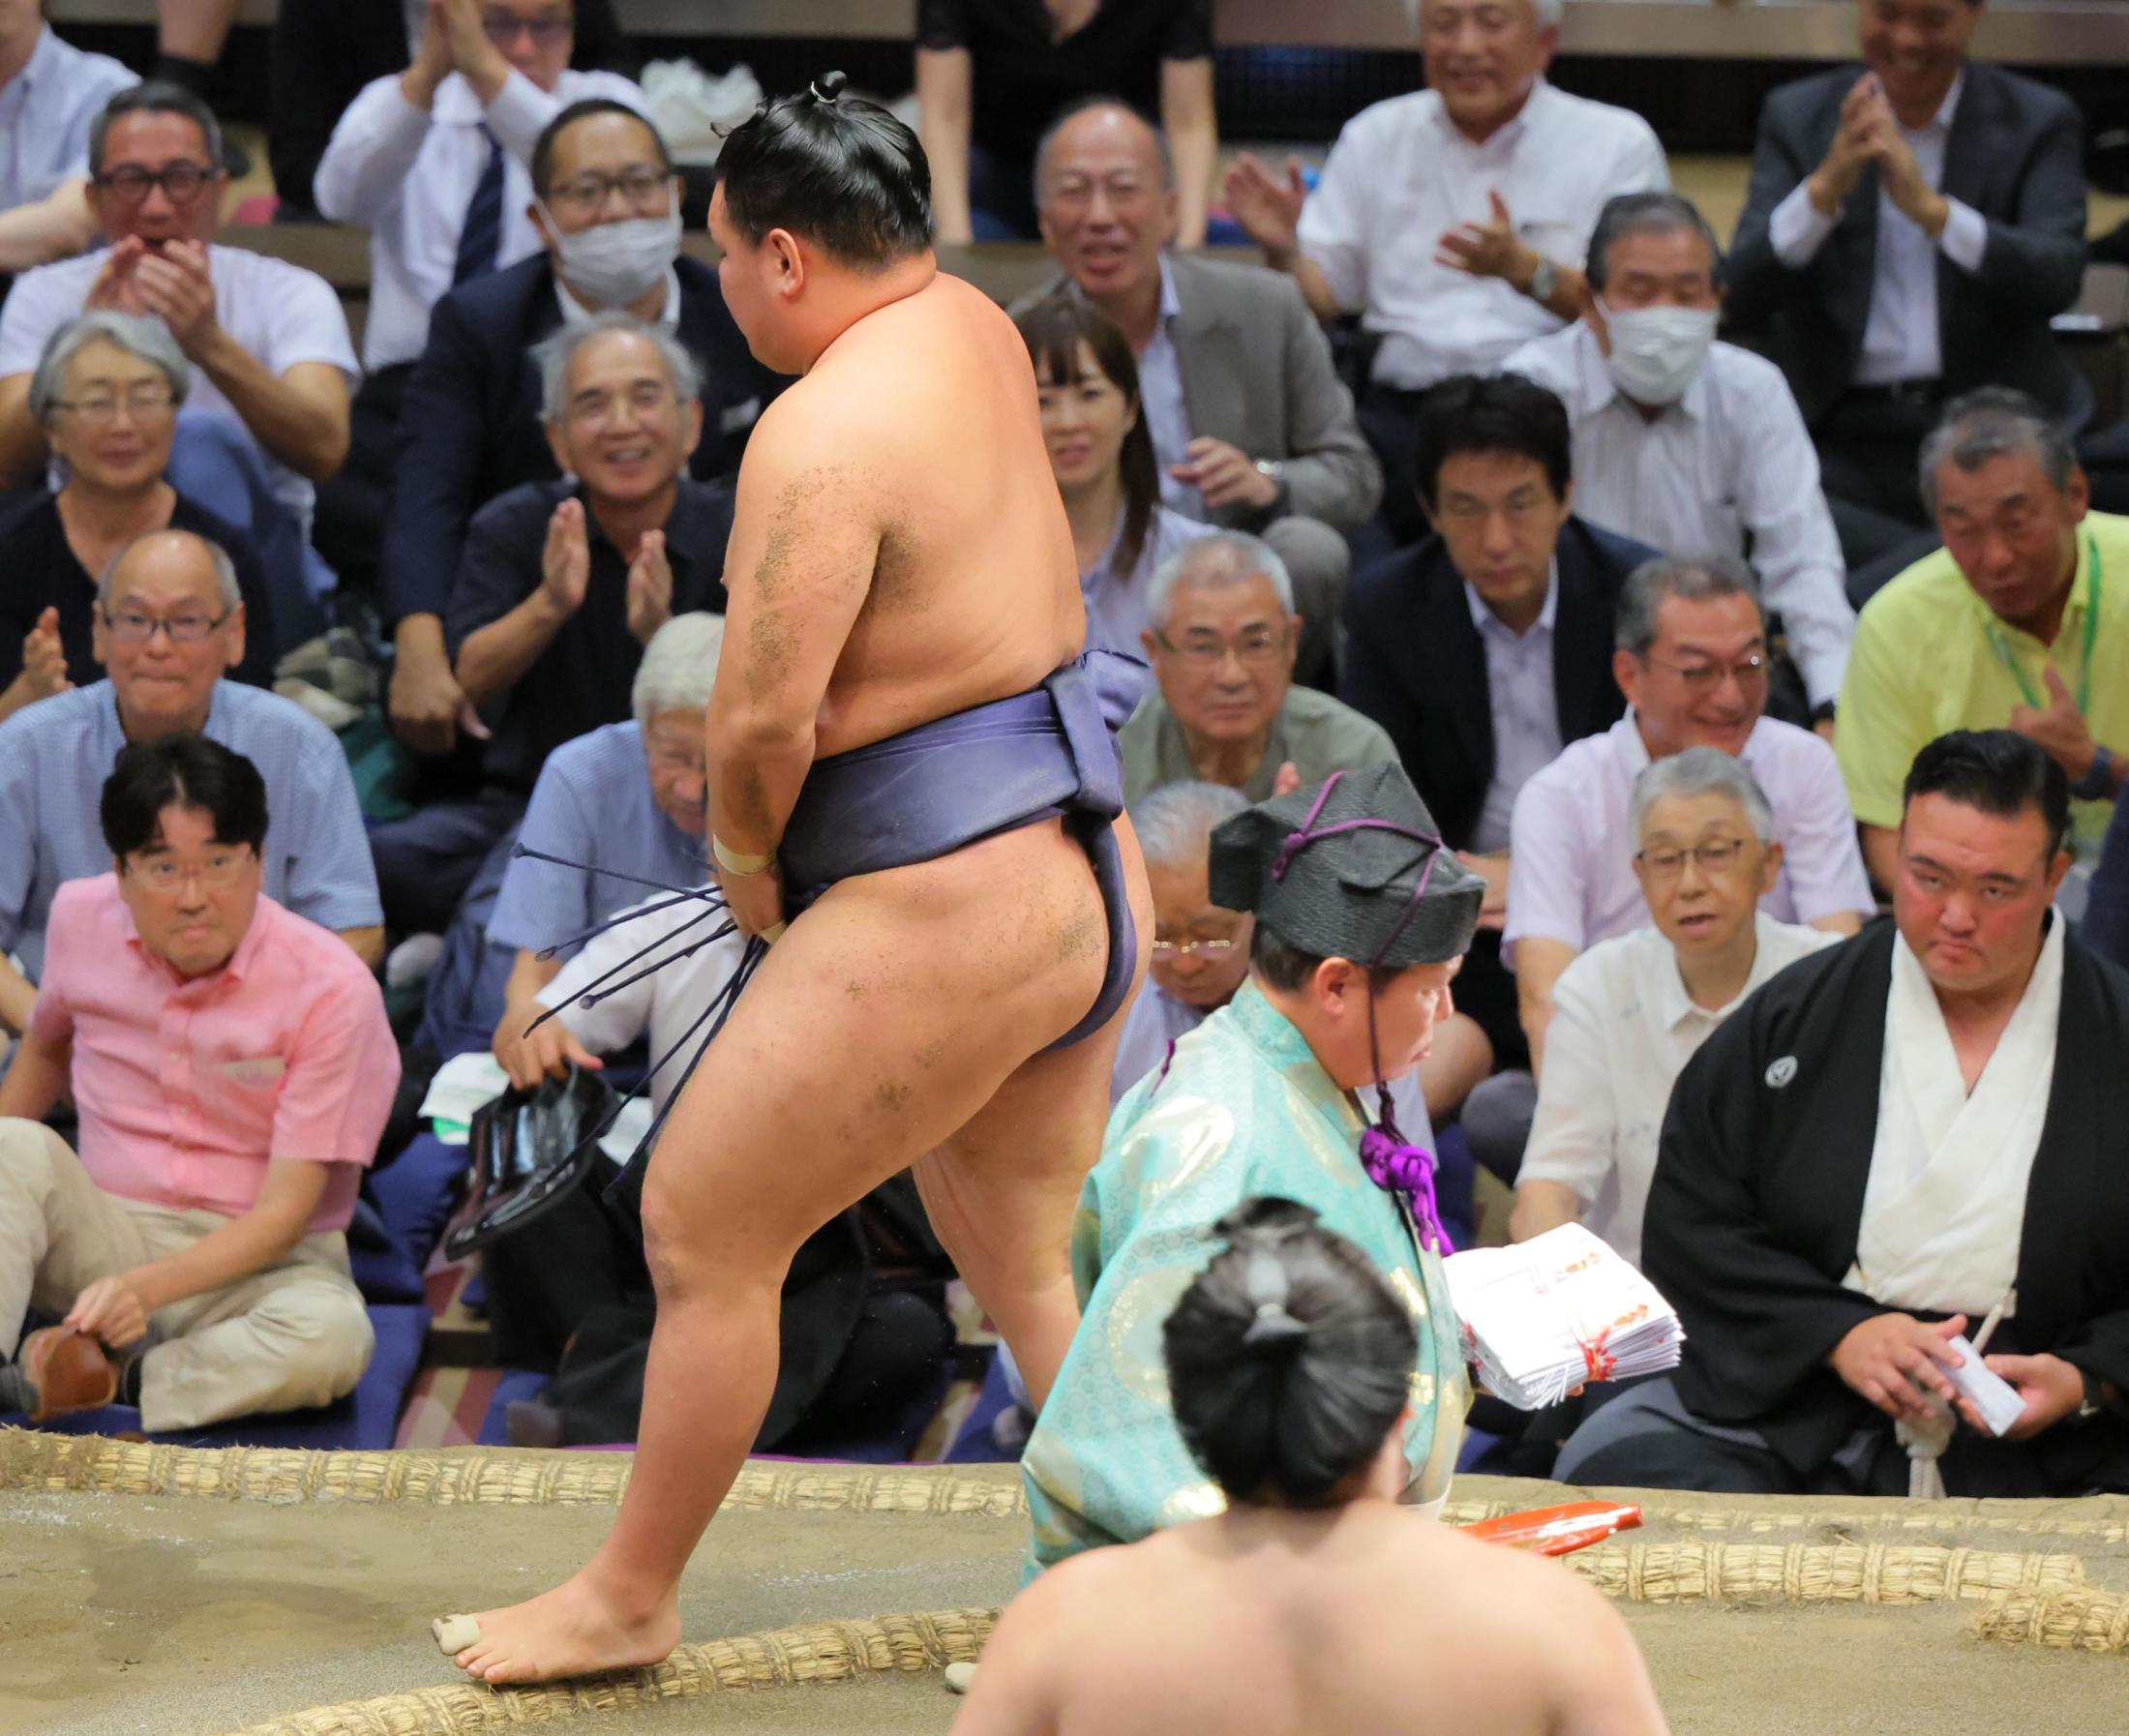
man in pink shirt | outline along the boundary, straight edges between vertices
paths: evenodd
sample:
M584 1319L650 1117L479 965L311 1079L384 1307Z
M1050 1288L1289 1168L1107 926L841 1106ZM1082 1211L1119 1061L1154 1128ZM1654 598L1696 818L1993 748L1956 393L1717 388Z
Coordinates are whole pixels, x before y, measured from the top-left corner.
M36 1421L118 1400L137 1403L150 1432L196 1426L232 1416L327 1403L352 1390L370 1360L373 1332L350 1273L344 1231L393 1098L401 1067L376 983L342 940L262 896L260 848L268 826L264 783L250 760L197 734L175 734L126 746L102 793L101 822L115 872L63 884L51 904L43 984L23 1045L0 1090L0 1344L12 1344L30 1306L64 1319L24 1338L14 1362L0 1362L0 1410L24 1409ZM70 1083L79 1117L79 1158L41 1122Z

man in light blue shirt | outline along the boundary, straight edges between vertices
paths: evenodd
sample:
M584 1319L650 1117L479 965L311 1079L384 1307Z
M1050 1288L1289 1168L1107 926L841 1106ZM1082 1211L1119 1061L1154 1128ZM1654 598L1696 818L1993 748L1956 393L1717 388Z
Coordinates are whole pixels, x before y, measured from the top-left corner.
M251 759L265 779L271 819L263 851L265 894L295 913L342 935L365 962L374 965L382 951L382 916L355 790L345 757L332 733L292 702L220 678L244 653L243 607L227 556L190 531L158 531L141 537L119 554L100 589L94 648L109 678L31 703L0 725L0 1026L18 1033L26 1022L43 958L44 933L53 895L64 881L108 873L111 859L100 824L101 788L124 743L193 730ZM20 956L22 971L6 961L9 950Z
M0 0L0 272L18 272L84 250L94 236L94 222L85 196L89 134L92 122L111 96L139 82L135 74L110 57L81 51L61 41L45 23L37 0Z

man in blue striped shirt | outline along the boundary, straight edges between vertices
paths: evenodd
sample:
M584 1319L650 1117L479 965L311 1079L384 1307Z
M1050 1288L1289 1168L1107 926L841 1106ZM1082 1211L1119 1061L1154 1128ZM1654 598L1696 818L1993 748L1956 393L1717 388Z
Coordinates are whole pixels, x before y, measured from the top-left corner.
M29 1016L51 900L61 883L110 871L99 820L100 790L124 744L184 730L198 733L253 760L265 780L272 818L264 846L264 893L294 913L340 934L365 962L375 966L382 951L382 913L354 786L345 758L331 733L292 702L221 679L243 656L245 622L233 568L221 549L190 531L158 531L136 539L113 559L100 587L93 645L109 678L32 703L0 725L0 1026L18 1033ZM19 971L4 957L11 950L22 960Z

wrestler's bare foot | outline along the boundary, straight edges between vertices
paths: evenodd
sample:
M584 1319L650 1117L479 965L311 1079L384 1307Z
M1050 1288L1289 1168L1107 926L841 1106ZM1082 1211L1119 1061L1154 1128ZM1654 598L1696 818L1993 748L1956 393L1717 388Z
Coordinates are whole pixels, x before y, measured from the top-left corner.
M583 1572L558 1587L521 1604L478 1614L479 1639L456 1655L453 1661L467 1673L495 1686L576 1677L656 1663L672 1653L681 1634L675 1595L647 1609L619 1606Z

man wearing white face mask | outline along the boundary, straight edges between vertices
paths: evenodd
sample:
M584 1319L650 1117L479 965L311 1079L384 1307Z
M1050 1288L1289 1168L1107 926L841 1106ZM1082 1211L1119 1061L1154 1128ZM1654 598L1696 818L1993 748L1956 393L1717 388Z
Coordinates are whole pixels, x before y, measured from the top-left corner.
M471 712L445 653L443 622L472 517L480 507L511 488L559 474L541 433L541 381L529 350L559 327L619 310L674 333L702 374L703 432L687 468L698 480L714 481L735 471L748 429L781 382L754 360L726 309L714 270L679 254L678 182L663 140L648 122L622 103L597 98L566 107L542 134L530 156L530 221L546 252L455 289L433 310L427 345L407 383L382 565L382 605L399 651L388 702L393 728L417 752L443 757L458 747ZM462 757L430 766L428 797L467 794L476 784Z
M539 134L567 103L599 97L641 109L646 99L632 81L614 73L574 71L575 22L570 0L408 0L408 66L365 84L335 125L306 194L324 217L370 231L371 295L363 346L364 379L353 404L349 459L319 494L318 546L347 584L369 589L378 567L380 527L390 503L398 420L412 365L424 348L433 306L455 288L540 253L543 238L531 216L527 162Z
M1769 609L1779 614L1818 722L1831 720L1856 621L1845 595L1844 565L1807 429L1780 369L1754 353L1714 340L1722 297L1716 238L1692 202L1671 193L1643 193L1615 196L1603 207L1587 254L1587 302L1581 321L1515 350L1503 365L1555 391L1573 422L1576 512L1597 525L1680 554L1751 554Z

